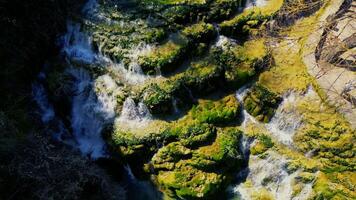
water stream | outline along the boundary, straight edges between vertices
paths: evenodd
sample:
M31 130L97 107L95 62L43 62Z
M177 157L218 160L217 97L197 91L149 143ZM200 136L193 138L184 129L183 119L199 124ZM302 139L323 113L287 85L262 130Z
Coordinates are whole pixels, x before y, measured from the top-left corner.
M293 194L293 184L295 184L295 179L301 171L289 172L286 167L289 161L286 157L273 150L268 150L265 156L261 157L257 155L248 155L249 147L254 145L254 140L248 140L246 136L243 140L242 151L248 159L248 166L237 174L237 178L244 180L236 185L229 188L228 190L233 198L237 198L243 200L247 200L259 198L287 199L298 200L307 199L312 192L312 183L304 184L301 190L298 194ZM295 133L302 125L302 116L297 110L297 105L299 101L303 101L306 98L312 97L316 94L311 86L306 93L302 94L295 92L290 92L283 96L283 100L270 122L266 124L261 123L254 119L247 111L243 109L242 114L243 121L241 125L241 129L245 130L249 124L264 127L274 139L285 145L293 146L293 137ZM250 86L244 86L237 91L236 94L237 99L243 104L244 97L248 91Z

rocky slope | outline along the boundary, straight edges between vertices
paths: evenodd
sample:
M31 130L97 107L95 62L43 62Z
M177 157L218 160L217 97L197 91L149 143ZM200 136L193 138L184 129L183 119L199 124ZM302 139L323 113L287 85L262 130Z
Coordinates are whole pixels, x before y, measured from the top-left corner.
M352 1L319 1L315 0L287 1L280 0L260 1L220 0L147 0L141 1L89 0L82 9L82 15L76 15L67 22L67 32L59 38L60 53L45 66L35 82L34 95L41 117L41 122L56 140L81 151L83 155L97 161L104 159L116 164L110 165L115 171L124 170L119 166L124 164L135 195L128 194L128 198L147 199L355 199L355 130L352 126L353 118L345 118L343 111L331 102L322 82L312 72L305 56L310 54L321 66L325 60L329 62L341 59L343 64L350 64L350 59L341 56L346 53L352 55L352 50L341 50L342 43L334 43L340 51L329 51L328 43L333 37L328 27L338 27L353 7ZM92 194L83 187L74 192L77 198L123 198L115 182L103 175L94 176L89 169L83 183L99 193ZM323 35L310 43L310 37L330 13L333 9L337 14L328 18L334 23L327 24ZM341 95L352 104L352 88ZM353 34L347 34L345 42L352 48ZM160 192L155 191L144 180L150 180ZM97 178L104 183L99 187L93 182ZM96 175L101 173L95 164L92 169Z

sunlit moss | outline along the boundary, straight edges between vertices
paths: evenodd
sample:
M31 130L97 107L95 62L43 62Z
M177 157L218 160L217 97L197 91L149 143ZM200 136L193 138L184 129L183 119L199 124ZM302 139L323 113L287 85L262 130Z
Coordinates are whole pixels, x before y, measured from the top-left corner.
M204 23L205 22L200 22L198 23L187 27L182 30L182 34L186 36L192 42L196 43L203 42L208 42L212 40L216 33L214 28L212 24Z
M248 34L251 30L256 29L264 22L273 17L276 12L280 9L283 4L284 0L272 0L274 1L269 1L266 6L260 7L254 7L247 9L246 9L240 14L239 14L233 18L225 21L220 24L221 30L223 34L236 37L244 34Z
M207 173L197 169L189 166L184 166L181 170L177 171L166 171L168 172L163 171L159 172L158 177L158 182L163 190L168 190L172 191L174 196L177 196L181 198L200 198L207 197L219 191L221 183L223 179L221 175L214 173Z
M280 99L282 98L261 85L257 84L249 91L244 99L244 104L246 111L256 118L258 120L266 123L267 122L273 117L274 113L282 99Z
M251 154L254 155L261 154L267 151L268 149L273 147L274 145L274 144L272 140L269 136L261 134L257 137L257 141L254 146L253 145L250 149Z
M235 121L236 123L240 108L240 107L239 103L236 98L232 95L230 95L219 101L200 101L200 103L196 106L192 108L191 114L193 119L197 119L198 121L203 122L215 124L225 124L230 123Z
M318 173L318 175L315 183L313 187L313 189L315 193L313 199L355 199L356 197L356 193L354 189L354 187L356 183L356 178L355 173L350 172L348 173L331 173L333 174Z
M160 72L165 73L175 70L178 66L183 60L183 56L185 55L187 45L187 41L184 40L184 38L180 38L175 41L171 40L164 44L159 46L152 51L145 55L139 56L138 62L142 69L146 74L152 75L156 74Z

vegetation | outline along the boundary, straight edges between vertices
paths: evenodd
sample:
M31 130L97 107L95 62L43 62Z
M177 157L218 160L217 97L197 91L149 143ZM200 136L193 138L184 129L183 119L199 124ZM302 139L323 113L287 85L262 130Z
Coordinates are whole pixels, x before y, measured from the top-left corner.
M266 88L261 85L257 84L249 91L244 99L244 105L246 110L253 116L260 121L267 123L273 117L274 113L282 99L277 95L273 93Z
M323 3L315 0L288 1L272 0L262 7L255 6L239 12L240 0L154 0L130 1L100 0L90 16L79 16L71 13L81 3L60 2L54 1L49 3L37 0L41 8L22 2L18 6L26 18L10 12L17 9L4 9L0 4L1 42L1 53L4 69L1 73L1 92L6 95L1 99L0 114L0 199L27 197L31 199L99 199L122 198L123 191L96 163L55 142L48 136L56 122L43 124L29 115L31 84L47 58L48 64L41 79L58 116L63 121L62 125L71 129L71 104L75 95L72 88L75 80L66 73L67 67L86 69L93 80L92 87L82 92L89 92L102 103L86 108L106 111L106 106L115 107L116 120L109 121L103 129L103 137L108 145L108 163L102 165L114 170L113 178L128 163L137 177L149 178L162 191L167 199L221 199L236 175L245 167L260 161L273 165L275 159L282 159L281 166L275 166L281 173L280 177L267 176L255 183L253 170L243 183L252 199L276 199L272 188L284 182L278 179L288 174L293 198L305 193L305 185L312 186L311 199L355 199L355 131L337 108L330 105L314 77L310 76L302 58L307 49L306 40L315 27L325 7L313 14ZM80 51L91 47L97 57L93 63L65 59L61 56L51 57L60 54L55 47L55 38L65 30L65 22L69 18L80 25L80 31L89 36L92 40L88 47L76 46ZM288 118L277 124L270 122L285 95L291 93L289 108L277 110L282 117L297 116L295 124ZM132 98L137 107L131 108L128 119L121 118L123 104L128 97ZM236 98L236 90L247 84L251 84L242 100ZM292 140L291 144L281 141L287 132ZM143 103L152 115L146 116ZM112 81L107 86L105 77ZM314 88L318 94L310 92Z

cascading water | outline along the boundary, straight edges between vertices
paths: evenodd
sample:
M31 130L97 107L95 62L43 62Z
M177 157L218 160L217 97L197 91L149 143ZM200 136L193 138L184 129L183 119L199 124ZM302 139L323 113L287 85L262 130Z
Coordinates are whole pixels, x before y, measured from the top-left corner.
M311 191L311 185L309 184L305 185L302 190L297 196L293 196L293 183L299 172L298 171L290 173L286 169L286 165L288 161L282 156L272 151L271 150L266 158L262 159L257 156L251 156L250 158L248 172L247 181L233 188L234 193L242 199L253 199L254 195L261 195L263 192L263 190L267 190L269 194L265 196L270 196L274 199L302 199L309 196Z
M75 78L75 96L73 96L72 105L71 123L73 132L80 149L84 154L90 155L94 159L104 156L105 152L104 148L105 144L101 136L101 133L105 125L107 125L114 120L116 103L114 97L106 92L99 94L95 93L92 88L94 84L89 75L84 69L76 69L72 68L70 72ZM103 77L104 81L105 77Z
M133 99L129 97L125 101L123 105L123 108L120 117L117 118L115 124L121 128L126 129L135 129L146 126L149 122L152 117L146 105L141 102L139 102L137 106Z
M269 123L266 124L266 128L272 135L276 139L283 144L291 146L293 145L293 137L295 133L302 125L302 114L298 112L297 108L298 102L305 101L306 99L317 95L314 91L310 86L305 94L300 94L296 92L290 92L285 95L282 102L276 111L274 116Z
M298 175L300 171L290 172L285 168L289 160L282 155L272 150L267 151L262 158L257 155L248 155L249 146L254 146L254 142L245 137L242 144L242 151L248 159L248 166L237 174L237 178L244 181L240 182L235 186L228 189L234 194L231 196L244 200L254 199L256 196L264 194L274 199L289 199L298 200L307 199L312 192L312 183L304 184L301 190L298 194L294 195L293 190L293 184L295 183L295 179ZM302 125L302 116L297 110L297 103L313 96L316 95L311 86L305 94L299 94L295 92L291 92L284 96L283 101L278 108L274 116L269 123L265 124L261 123L256 120L243 109L242 116L243 120L241 126L242 129L246 131L248 124L252 124L263 127L278 141L286 145L293 145L293 135ZM243 100L250 87L248 86L244 86L237 91L236 94L237 99L243 104Z

